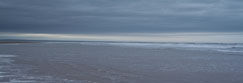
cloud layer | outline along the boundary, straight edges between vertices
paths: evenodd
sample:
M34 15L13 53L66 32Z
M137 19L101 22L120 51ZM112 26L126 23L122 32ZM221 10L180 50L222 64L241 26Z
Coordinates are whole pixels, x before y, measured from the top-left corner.
M203 43L242 43L243 41L242 37L243 33L243 32L225 33L219 32L215 33L200 33L196 32L198 33L140 33L120 34L76 34L48 34L28 33L0 33L0 40L1 38L20 39L25 39L44 40L54 40L77 41L117 41L136 42L184 42Z
M11 32L34 33L123 33L152 32L228 32L243 31L242 25L243 21L243 0L44 0L46 1L38 0L0 0L0 32Z

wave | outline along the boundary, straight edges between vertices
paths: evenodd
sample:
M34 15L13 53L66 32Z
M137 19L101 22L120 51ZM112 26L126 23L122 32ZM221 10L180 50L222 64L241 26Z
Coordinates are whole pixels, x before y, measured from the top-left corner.
M81 44L94 45L109 45L116 46L135 47L152 48L184 48L196 50L213 50L223 52L243 52L243 44L239 43L143 43L127 42L81 42Z

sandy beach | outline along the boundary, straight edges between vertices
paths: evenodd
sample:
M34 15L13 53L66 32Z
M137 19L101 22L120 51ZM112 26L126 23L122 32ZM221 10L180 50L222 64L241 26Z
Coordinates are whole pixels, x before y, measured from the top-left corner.
M197 50L179 49L172 47L147 48L143 47L118 46L116 45L96 45L73 43L37 43L33 44L4 45L0 45L0 82L13 83L83 83L243 83L243 53L228 52L224 52L208 50Z

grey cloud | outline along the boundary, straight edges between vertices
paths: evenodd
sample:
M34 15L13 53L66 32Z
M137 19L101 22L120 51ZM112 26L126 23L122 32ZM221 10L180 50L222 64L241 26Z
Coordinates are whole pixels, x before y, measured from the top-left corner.
M218 32L237 31L243 31L242 25L243 21L243 4L242 0L148 0L81 0L47 0L43 1L37 0L0 0L0 32L20 32L43 33L92 33L131 32L180 32L178 31L187 32L196 31L201 32L214 31Z

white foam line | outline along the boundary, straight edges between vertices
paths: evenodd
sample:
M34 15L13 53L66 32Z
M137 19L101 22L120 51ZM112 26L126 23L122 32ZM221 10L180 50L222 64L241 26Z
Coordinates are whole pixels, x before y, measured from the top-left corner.
M17 57L14 55L2 55L1 53L0 58L2 58L13 57Z
M27 83L32 82L32 83L37 81L31 80L20 80L12 79L14 80L10 80L10 82L19 83Z
M22 45L20 44L0 44L1 45Z
M4 74L8 72L0 72L0 74Z
M243 53L243 51L237 51L225 50L219 50L217 51L224 52L234 52Z
M0 78L4 78L6 76L1 76L0 74Z
M6 77L13 77L17 75L0 75L0 77L3 77L1 78Z

